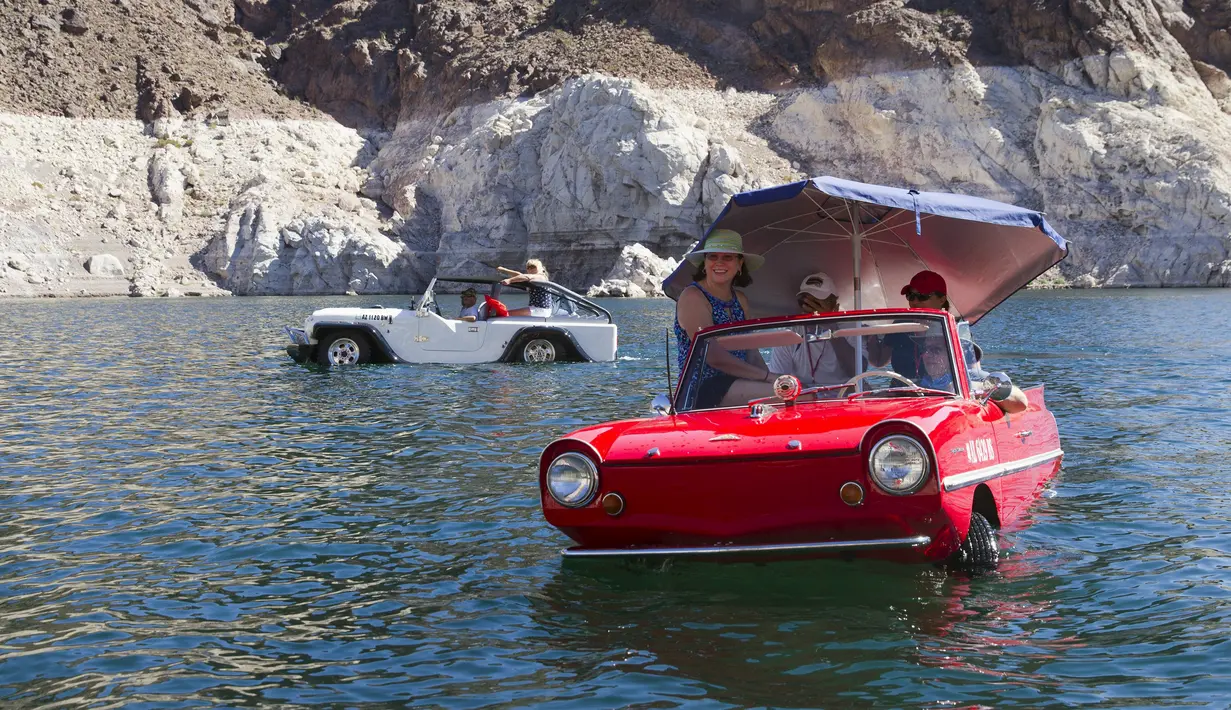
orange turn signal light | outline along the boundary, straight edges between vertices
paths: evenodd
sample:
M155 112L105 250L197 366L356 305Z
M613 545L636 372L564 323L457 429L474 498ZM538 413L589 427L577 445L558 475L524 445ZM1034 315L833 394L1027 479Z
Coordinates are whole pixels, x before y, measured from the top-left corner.
M849 506L855 507L862 504L864 497L864 490L857 482L847 482L842 485L840 489L840 498Z
M609 515L614 517L619 515L623 512L625 505L624 499L617 493L612 492L607 494L603 497L601 502L603 510Z

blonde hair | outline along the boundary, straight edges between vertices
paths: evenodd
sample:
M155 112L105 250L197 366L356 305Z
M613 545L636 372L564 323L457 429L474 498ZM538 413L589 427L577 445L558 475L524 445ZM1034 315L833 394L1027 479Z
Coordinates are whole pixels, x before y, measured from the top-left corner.
M527 259L526 264L527 268L532 265L536 267L538 274L545 280L549 280L548 273L542 261L533 257L532 259Z

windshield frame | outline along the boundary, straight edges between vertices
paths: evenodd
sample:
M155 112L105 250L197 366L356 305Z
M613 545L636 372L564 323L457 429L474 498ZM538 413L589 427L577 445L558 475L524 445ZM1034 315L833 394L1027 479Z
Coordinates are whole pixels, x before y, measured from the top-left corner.
M438 282L477 284L491 285L491 297L499 299L501 288L510 288L526 293L531 285L544 289L560 299L572 302L584 308L594 311L597 315L593 317L582 317L583 319L598 320L605 317L608 324L614 323L612 313L590 299L553 282L544 280L535 280L531 282L515 282L507 284L503 283L503 278L483 277L432 277L422 296L422 302L419 307L420 312L425 312L425 304L436 303L434 288Z
M960 399L971 399L973 395L964 357L959 355L962 351L954 316L944 310L896 308L834 312L819 314L795 314L756 319L712 326L699 331L690 345L684 365L677 377L671 399L673 408L680 413L707 412L725 409L745 409L747 404L734 404L725 406L681 408L687 378L694 368L695 362L704 348L698 346L711 339L781 327L809 326L828 322L864 319L869 320L882 320L889 325L896 318L910 318L940 323L948 351L950 370L953 374L954 388L953 397ZM819 400L815 403L847 403L847 398L833 400ZM859 368L860 372L877 371L877 367Z

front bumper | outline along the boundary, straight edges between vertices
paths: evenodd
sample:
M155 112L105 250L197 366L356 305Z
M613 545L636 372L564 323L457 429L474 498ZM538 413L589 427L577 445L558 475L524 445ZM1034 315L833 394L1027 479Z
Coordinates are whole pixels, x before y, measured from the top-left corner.
M830 541L807 543L777 543L746 545L728 545L685 547L663 547L645 546L626 548L589 549L576 547L563 550L561 554L567 558L602 558L687 557L710 558L735 557L745 555L810 556L857 552L924 548L933 541L927 534L908 537L860 540Z
M306 332L301 329L288 327L284 326L284 331L293 343L290 345L286 346L286 353L294 360L301 363L311 361L316 351L316 345L312 344Z

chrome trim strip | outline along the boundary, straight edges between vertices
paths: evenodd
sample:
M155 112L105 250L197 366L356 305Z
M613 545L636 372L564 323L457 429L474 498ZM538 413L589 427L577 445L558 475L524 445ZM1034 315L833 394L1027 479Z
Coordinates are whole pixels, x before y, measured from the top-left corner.
M1019 472L1062 457L1064 452L1060 448L1013 462L1000 464L946 477L942 480L942 485L945 491L949 492L1004 476Z
M924 546L931 542L931 538L925 534L911 537L875 540L834 541L811 543L793 543L754 545L737 545L702 547L683 547L669 548L655 547L608 549L591 549L571 548L560 551L563 557L573 558L641 557L692 556L707 557L751 553L803 553L821 551L834 551L909 548Z

